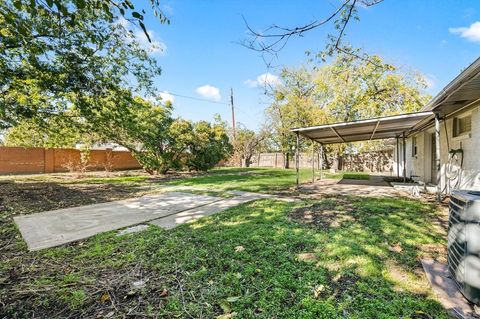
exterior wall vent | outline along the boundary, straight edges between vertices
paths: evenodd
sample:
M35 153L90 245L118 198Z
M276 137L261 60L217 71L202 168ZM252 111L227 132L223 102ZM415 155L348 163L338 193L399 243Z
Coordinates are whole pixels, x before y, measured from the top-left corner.
M454 190L451 195L449 206L448 245L448 268L451 275L458 287L461 293L470 301L476 304L480 304L480 191Z

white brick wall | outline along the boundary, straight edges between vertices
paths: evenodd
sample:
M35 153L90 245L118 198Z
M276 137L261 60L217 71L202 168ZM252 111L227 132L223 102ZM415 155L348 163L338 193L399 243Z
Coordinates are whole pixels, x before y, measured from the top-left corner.
M446 173L449 160L449 150L463 148L463 168L459 188L464 189L469 189L480 190L480 110L479 112L480 105L477 105L475 108L455 115L460 116L471 113L472 117L472 130L470 135L463 136L454 138L452 133L453 125L453 119L446 120L446 129L444 122L441 122L441 141L440 145L441 153L441 167L442 177L441 182L442 190L444 190L446 185L449 183L446 177ZM408 138L406 144L407 176L418 175L422 181L431 182L431 144L430 139L434 129L433 127L416 134L417 142L417 156L412 158L412 139ZM460 164L452 166L454 170L458 168ZM400 164L403 155L400 151ZM402 176L402 164L399 175ZM448 145L447 142L447 133L448 135Z

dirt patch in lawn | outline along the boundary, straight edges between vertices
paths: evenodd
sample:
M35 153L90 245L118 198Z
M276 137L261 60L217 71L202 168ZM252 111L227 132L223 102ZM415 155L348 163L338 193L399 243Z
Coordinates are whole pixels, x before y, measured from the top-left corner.
M102 184L61 184L49 182L25 182L1 181L0 187L0 261L6 264L15 258L24 254L25 247L19 247L19 242L22 243L20 235L16 228L12 217L19 214L28 214L51 210L105 202L140 196L156 191L155 189L143 186Z
M123 199L142 195L152 191L151 188L132 185L92 184L62 184L46 182L37 183L23 182L9 182L0 182L0 211L15 211L16 214L20 213L25 214L42 211L104 202Z
M355 217L351 214L353 211L353 207L347 200L337 199L334 201L325 201L296 209L290 213L290 218L295 221L302 224L325 230L342 227L343 223L350 223L355 221Z
M36 253L29 253L14 223L13 216L20 214L29 214L44 211L131 198L158 191L158 188L125 184L64 184L52 182L10 181L0 181L0 317L2 317L2 307L9 305L10 309L15 308L20 317L35 317L40 313L48 317L92 317L96 315L108 317L112 308L120 304L133 310L131 314L134 318L137 307L146 307L152 304L158 305L163 303L168 294L163 288L162 280L150 270L146 270L134 264L126 264L122 272L108 268L97 271L94 259L90 264L85 262L81 267L75 262L59 259L46 260ZM58 304L66 307L54 308L42 304L34 305L32 300L42 300L43 296L54 294L61 299ZM87 308L76 308L76 303L81 304L85 298L94 298L98 301ZM84 245L81 241L78 245Z

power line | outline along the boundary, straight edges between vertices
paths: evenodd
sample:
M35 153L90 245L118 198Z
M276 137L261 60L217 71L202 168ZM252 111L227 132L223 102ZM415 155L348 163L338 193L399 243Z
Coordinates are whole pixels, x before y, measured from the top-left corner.
M214 101L206 99L184 95L174 93L167 91L162 91L162 93L170 94L177 97L185 98L199 101L211 103L225 105L231 105L228 103L224 102Z
M162 93L170 94L177 97L183 98L205 102L210 103L223 105L232 106L232 103L230 103L215 101L200 98L186 95L174 93L169 91L162 91ZM240 108L236 105L233 106L235 110L238 110L246 115L252 119L252 116L247 111ZM255 118L254 117L254 121L258 124L262 123ZM258 111L257 114L259 113Z

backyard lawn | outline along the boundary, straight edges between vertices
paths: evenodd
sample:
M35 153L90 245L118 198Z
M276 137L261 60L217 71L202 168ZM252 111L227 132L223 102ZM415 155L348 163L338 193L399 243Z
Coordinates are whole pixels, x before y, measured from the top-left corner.
M43 318L137 317L186 318L449 318L438 302L433 299L418 258L425 256L444 259L445 240L444 215L435 206L421 201L374 198L367 201L359 197L334 197L287 202L271 200L258 200L171 230L165 230L152 226L142 232L119 236L113 231L65 246L29 253L12 221L13 215L136 196L159 190L161 185L202 187L212 194L228 190L236 190L284 192L294 186L295 174L293 170L255 169L219 169L207 174L169 178L153 178L140 174L129 176L88 176L82 179L48 176L5 178L0 182L0 318L38 317ZM308 181L310 170L303 170L302 179Z

